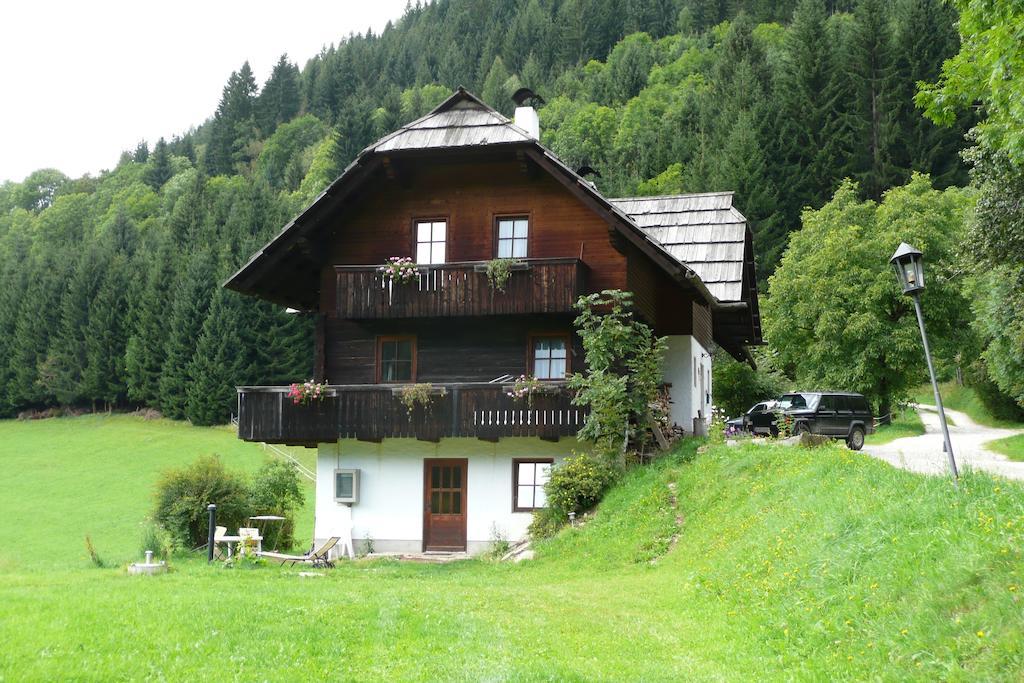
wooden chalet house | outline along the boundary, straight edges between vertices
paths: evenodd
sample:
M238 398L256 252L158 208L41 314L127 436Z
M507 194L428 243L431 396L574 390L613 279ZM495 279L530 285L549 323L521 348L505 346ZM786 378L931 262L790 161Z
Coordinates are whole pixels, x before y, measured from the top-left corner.
M484 551L496 533L512 541L525 536L532 509L545 504L542 486L551 465L571 453L585 416L558 387L568 373L582 369L583 353L573 329L574 303L580 294L615 288L633 291L638 314L669 340L663 378L670 386L673 420L688 431L699 430L711 407L711 350L716 347L749 361L748 345L761 343L751 232L728 193L608 199L538 142L538 115L532 107L519 107L513 123L461 88L430 113L372 144L310 205L227 282L228 288L318 316L314 377L331 385L326 399L294 406L283 387L239 387L239 436L244 440L318 447L315 539L350 533L355 540L371 539L377 552ZM554 387L528 404L507 395L512 377L533 375ZM410 283L392 281L378 270L390 257L412 257L419 269ZM519 258L502 292L489 284L485 263L497 257ZM398 395L410 383L431 383L434 396L410 414Z

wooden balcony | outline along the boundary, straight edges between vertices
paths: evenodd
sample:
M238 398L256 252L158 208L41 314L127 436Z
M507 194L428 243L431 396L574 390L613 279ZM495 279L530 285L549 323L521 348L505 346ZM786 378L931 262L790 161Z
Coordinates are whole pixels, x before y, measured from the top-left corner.
M554 385L546 393L535 395L531 403L509 397L506 392L508 388L498 384L465 383L437 385L428 407L417 406L411 415L398 397L402 385L335 385L330 387L326 397L308 405L295 405L287 396L288 387L239 387L238 392L239 414L238 437L247 441L309 446L344 438L378 442L385 438L413 438L435 442L445 437L473 437L494 442L503 437L536 437L553 441L576 434L583 424L586 410L571 404L571 395L562 386Z
M487 279L486 262L462 262L431 266L421 266L414 281L405 284L393 282L379 271L379 266L336 266L336 311L339 318L352 320L367 319L439 317L553 313L572 313L577 298L584 292L585 282L584 266L578 258L562 259L524 259L514 266L503 292L493 288Z

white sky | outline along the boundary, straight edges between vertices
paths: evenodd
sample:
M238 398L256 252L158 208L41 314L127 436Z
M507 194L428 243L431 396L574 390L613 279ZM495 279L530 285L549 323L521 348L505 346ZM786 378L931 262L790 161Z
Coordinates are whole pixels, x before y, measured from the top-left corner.
M400 18L407 0L291 0L287 2L261 0L79 1L0 0L0 180L20 180L37 168L55 167L72 177L114 167L122 150L133 149L142 138L152 146L160 136L169 138L200 124L214 112L227 77L248 58L260 87L282 52L301 67L325 45L338 42L351 32L381 31L388 20Z

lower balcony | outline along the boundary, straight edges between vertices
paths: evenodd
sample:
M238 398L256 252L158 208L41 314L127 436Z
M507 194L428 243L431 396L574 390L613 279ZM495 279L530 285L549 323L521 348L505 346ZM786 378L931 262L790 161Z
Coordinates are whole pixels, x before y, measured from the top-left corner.
M288 387L239 387L238 392L238 437L247 441L306 446L348 438L378 442L385 438L413 438L435 442L445 437L472 437L492 441L505 437L535 437L555 441L564 436L574 436L584 424L586 409L572 405L570 393L562 386L554 384L528 401L507 396L508 387L489 383L463 383L459 384L434 384L432 395L426 405L416 405L410 413L400 396L403 385L331 385L324 398L307 404L294 404L287 395Z

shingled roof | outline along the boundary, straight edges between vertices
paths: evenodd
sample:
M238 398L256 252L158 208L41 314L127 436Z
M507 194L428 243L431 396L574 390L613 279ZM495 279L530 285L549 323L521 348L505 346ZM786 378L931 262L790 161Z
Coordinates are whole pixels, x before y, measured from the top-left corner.
M527 143L534 140L528 134L503 115L491 109L473 95L463 90L447 100L425 116L405 125L366 148L364 152L388 152L404 150L452 148L517 143Z
M744 300L744 265L747 228L745 217L732 206L733 192L712 193L611 199L612 204L624 212L646 234L655 240L675 258L695 271L712 295L721 302L736 302Z

